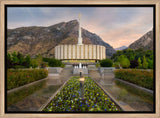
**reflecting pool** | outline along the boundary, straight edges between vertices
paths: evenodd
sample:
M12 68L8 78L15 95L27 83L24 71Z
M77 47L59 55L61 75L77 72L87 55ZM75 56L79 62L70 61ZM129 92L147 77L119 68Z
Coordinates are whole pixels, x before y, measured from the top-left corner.
M153 111L154 107L153 100L154 102L153 97L153 95L149 93L143 91L131 86L117 80L114 80L114 83L111 85L103 85L104 89L113 97L123 106L127 106L132 108L135 111ZM128 111L130 111L129 108Z
M14 92L8 93L7 96L7 110L10 111L38 111L39 108L54 94L58 89L62 85L57 85L47 84L47 81L49 80L44 80L27 87L25 87L21 89Z

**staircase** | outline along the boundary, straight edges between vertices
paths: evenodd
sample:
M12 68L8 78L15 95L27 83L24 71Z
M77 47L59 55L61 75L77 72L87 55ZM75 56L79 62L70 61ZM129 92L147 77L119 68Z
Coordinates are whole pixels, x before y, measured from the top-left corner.
M105 85L113 85L114 81L114 69L112 68L102 68L101 72L100 70L102 78L100 82L100 84Z

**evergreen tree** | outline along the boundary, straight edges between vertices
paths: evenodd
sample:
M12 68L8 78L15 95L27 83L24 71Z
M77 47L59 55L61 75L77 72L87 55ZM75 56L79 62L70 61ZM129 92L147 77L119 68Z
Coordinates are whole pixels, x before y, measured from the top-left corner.
M23 63L25 60L24 61L24 57L19 51L17 54L17 57L19 61L19 65L23 65Z
M41 67L43 61L43 57L41 55L37 55L36 57L36 61L39 67Z
M19 65L19 58L18 60L16 52L13 52L12 55L12 59L14 66Z
M139 56L138 60L138 64L139 64L138 68L142 68L141 60Z
M27 55L25 59L25 67L29 68L31 64L31 59L29 55Z
M153 60L149 59L147 59L148 64L148 68L151 69L153 69Z
M142 67L145 69L149 68L148 67L148 61L147 63L146 58L147 57L143 56L143 60Z
M132 54L134 53L130 53L129 60L132 61L135 59L134 55Z

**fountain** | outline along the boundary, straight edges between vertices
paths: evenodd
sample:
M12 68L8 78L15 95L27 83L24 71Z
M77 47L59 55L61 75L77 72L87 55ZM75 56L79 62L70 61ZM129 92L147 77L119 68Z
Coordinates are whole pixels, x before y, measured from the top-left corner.
M79 68L82 68L82 64L80 62L79 64Z

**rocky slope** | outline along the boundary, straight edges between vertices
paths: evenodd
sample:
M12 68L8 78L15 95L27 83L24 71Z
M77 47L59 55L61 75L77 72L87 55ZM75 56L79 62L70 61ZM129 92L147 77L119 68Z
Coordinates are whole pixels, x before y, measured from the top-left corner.
M78 22L77 20L73 20L68 22L63 22L47 27L39 27L35 26L29 27L22 27L14 29L8 29L7 36L7 51L11 53L11 52L15 51L18 52L18 51L26 55L26 54L30 54L32 56L36 56L34 55L40 54L47 57L53 57L54 55L54 47L60 44L77 44L78 40ZM93 44L102 45L106 47L106 54L109 56L116 52L113 48L113 47L103 41L100 37L95 34L88 31L82 28L82 33L83 43L86 44Z
M145 50L153 50L153 30L152 30L148 32L142 36L142 37L131 44L130 44L128 48L134 49L134 50L139 48L143 48Z

